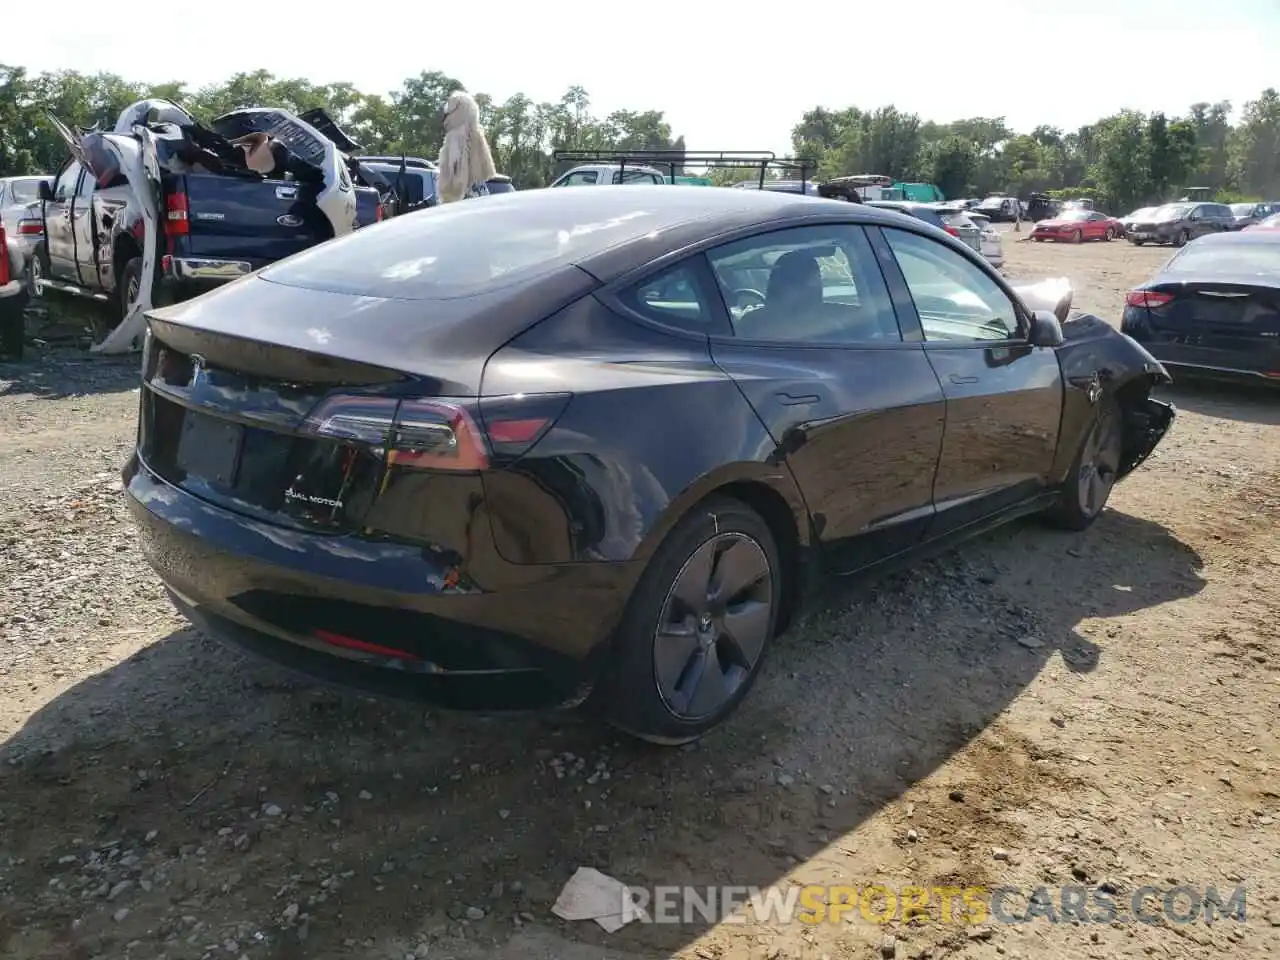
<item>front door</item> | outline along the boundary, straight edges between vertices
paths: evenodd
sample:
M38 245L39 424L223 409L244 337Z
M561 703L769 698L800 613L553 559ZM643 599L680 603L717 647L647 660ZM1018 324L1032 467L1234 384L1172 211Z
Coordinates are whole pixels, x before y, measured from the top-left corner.
M885 281L864 229L854 223L781 229L730 243L707 252L707 262L731 321L733 336L711 336L711 351L716 363L734 379L777 443L772 455L789 466L806 500L829 569L844 573L878 562L918 543L932 515L932 485L943 436L944 396L915 329L901 331Z
M72 213L76 191L85 168L77 161L72 159L58 174L53 186L53 199L44 204L46 248L49 262L49 274L51 278L73 283L79 283L75 259L75 235Z
M880 228L905 285L905 303L899 304L899 314L915 312L923 334L925 353L940 382L946 401L946 427L934 488L935 516L927 537L940 536L984 519L1044 492L1049 481L1056 453L1063 400L1062 378L1055 350L1028 345L1023 310L988 271L941 242L901 228Z

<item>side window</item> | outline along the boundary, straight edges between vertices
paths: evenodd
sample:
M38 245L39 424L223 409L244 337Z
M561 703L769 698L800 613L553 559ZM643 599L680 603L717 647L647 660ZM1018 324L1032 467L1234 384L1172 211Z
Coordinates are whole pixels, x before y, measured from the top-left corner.
M576 172L571 174L558 185L563 186L593 185L598 182L598 172L589 170Z
M625 304L643 316L663 324L698 333L708 333L714 322L714 315L702 292L691 261L684 261L666 269L629 288L619 297Z
M849 223L781 230L736 241L714 249L707 254L730 314L736 336L746 339L798 343L889 343L902 341L896 315L875 255L862 227Z
M80 182L75 195L80 198L87 198L92 194L95 184L93 176L87 173ZM128 183L122 175L117 175L114 179ZM107 186L113 186L116 184L112 183Z
M76 187L77 180L83 168L78 161L74 160L60 172L54 187L53 194L55 201L69 201L74 194Z
M902 272L918 313L926 342L1007 340L1019 334L1018 315L1013 301L986 272L957 253L931 239L899 229L881 228Z

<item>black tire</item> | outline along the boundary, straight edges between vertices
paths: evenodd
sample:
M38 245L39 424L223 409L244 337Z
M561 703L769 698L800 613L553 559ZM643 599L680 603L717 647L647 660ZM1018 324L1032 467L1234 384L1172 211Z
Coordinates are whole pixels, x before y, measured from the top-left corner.
M1105 242L1111 242L1115 237L1114 231L1112 229L1108 229L1105 233L1103 238Z
M1135 239L1131 239L1131 243L1136 246L1140 247L1144 245L1146 241Z
M1053 525L1066 530L1083 531L1095 521L1105 507L1115 483L1123 444L1123 411L1114 397L1105 394L1098 402L1094 419L1081 441L1080 447L1059 493L1059 501L1045 516Z
M0 298L0 356L7 360L17 361L22 359L24 349L25 331L25 310L29 296L25 290L15 295Z
M1084 239L1082 230L1075 230L1071 236L1071 242L1074 244L1081 244Z
M129 307L136 297L141 284L142 272L142 260L141 256L135 256L127 261L120 275L116 290L116 298L115 303L116 311L115 322L117 326L127 315Z
M782 592L777 548L769 527L757 513L738 500L718 496L707 499L682 518L654 554L636 586L614 640L610 657L587 705L609 723L634 736L656 744L677 745L697 739L727 718L739 705L755 682L776 628ZM726 575L719 567L731 548L741 560L759 561L762 556L765 567L764 579L750 587L752 599L729 605L743 612L748 604L769 603L766 611L753 606L750 621L761 627L759 647L746 665L734 657L743 652L726 628L729 616L696 615L676 594L677 585L690 582L691 564L707 564L708 586ZM667 693L673 674L688 687L687 702L692 707L701 696L703 676L724 681L708 685L727 695L704 713L681 712ZM667 640L666 671L659 668L661 640ZM664 621L672 628L664 637L658 634ZM690 627L671 619L677 610ZM741 612L732 614L744 623L748 619ZM685 664L677 673L673 665Z
M1172 245L1179 248L1185 246L1189 239L1188 231L1184 230L1179 232L1173 240Z

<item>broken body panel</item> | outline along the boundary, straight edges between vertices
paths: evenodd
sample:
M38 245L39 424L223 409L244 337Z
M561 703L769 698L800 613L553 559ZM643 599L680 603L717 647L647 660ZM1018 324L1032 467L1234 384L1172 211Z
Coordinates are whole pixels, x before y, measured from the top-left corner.
M93 190L66 202L92 206L84 251L75 246L74 264L64 277L52 273L42 285L103 300L117 296L123 270L133 255L143 260L136 292L120 309L120 324L93 350L110 354L133 350L145 328L144 312L159 302L159 285L166 287L166 298L177 299L253 272L256 268L381 219L381 198L378 191L357 185L338 146L313 126L285 111L253 107L219 117L212 131L201 126L183 107L164 99L138 101L123 110L112 132L76 133L52 115L50 121L94 182ZM238 128L262 135L283 162L266 177L248 167L244 154L226 134Z

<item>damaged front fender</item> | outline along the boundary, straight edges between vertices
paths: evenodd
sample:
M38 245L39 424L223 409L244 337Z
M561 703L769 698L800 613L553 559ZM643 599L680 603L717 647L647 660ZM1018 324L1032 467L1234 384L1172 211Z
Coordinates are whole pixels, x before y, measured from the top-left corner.
M1154 399L1150 395L1154 388L1172 383L1172 378L1162 364L1137 342L1096 316L1086 314L1072 318L1063 324L1064 345L1057 350L1065 388L1061 436L1057 466L1064 477L1075 454L1098 413L1098 404L1105 395L1119 402L1124 420L1124 439L1117 478L1126 476L1147 459L1167 433L1177 413L1172 404Z

